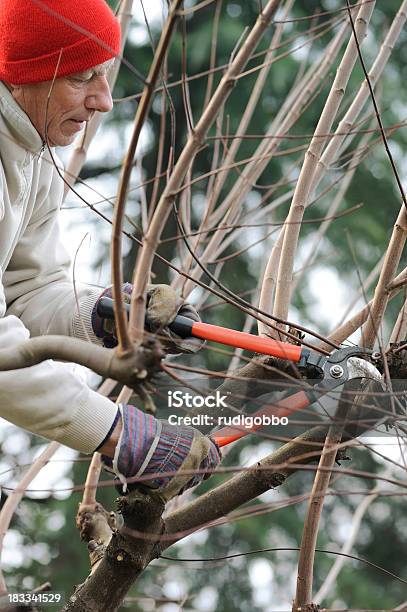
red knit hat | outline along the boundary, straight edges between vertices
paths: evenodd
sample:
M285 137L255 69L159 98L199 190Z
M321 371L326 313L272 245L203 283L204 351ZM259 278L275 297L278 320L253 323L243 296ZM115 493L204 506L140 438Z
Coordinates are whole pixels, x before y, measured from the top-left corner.
M0 79L15 84L25 84L45 81L83 71L106 61L117 55L120 49L120 26L105 0L47 0L0 0Z

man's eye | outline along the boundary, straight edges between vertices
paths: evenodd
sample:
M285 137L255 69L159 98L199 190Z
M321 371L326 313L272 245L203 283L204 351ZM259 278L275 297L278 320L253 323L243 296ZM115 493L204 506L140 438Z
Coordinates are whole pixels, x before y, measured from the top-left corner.
M93 77L93 75L88 76L90 77L83 76L79 76L74 79L76 82L83 83L87 83L91 81Z

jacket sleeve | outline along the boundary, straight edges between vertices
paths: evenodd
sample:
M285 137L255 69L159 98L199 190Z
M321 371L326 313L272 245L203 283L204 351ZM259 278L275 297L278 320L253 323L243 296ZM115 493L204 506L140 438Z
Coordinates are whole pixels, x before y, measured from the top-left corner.
M3 277L3 281L8 308L7 313L17 316L29 330L32 336L52 334L66 335L89 340L100 345L100 340L94 335L91 323L91 314L93 306L102 289L78 285L75 292L70 267L70 259L60 240L59 219L59 207L62 201L63 183L55 171L47 194L42 197L42 202L37 202L35 209L14 251Z
M76 326L80 320L76 312L76 305L72 282L69 276L69 259L59 240L58 207L51 204L61 202L61 188L55 180L45 183L49 186L38 194L34 211L24 223L21 235L5 273L0 268L0 350L11 350L19 343L28 339L30 335L59 334L78 335ZM109 434L117 414L117 405L90 389L74 370L72 365L47 360L36 366L12 371L0 371L0 416L12 423L29 431L86 453L92 452L100 446ZM85 325L91 324L87 305L93 302L96 291L84 288L77 291Z
M0 372L0 416L20 427L51 440L55 440L81 452L91 453L106 439L115 421L118 407L112 402L89 388L73 371L71 366L48 360L34 367L4 372ZM28 339L29 333L20 320L13 316L0 317L0 349L11 349L17 344Z

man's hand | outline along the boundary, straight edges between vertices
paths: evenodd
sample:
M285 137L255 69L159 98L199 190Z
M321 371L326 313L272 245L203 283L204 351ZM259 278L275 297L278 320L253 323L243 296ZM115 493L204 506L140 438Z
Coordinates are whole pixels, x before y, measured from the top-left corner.
M197 322L201 320L196 310L189 304L184 302L170 286L163 284L149 285L147 289L147 304L145 326L147 330L158 335L167 353L177 354L182 352L187 353L193 353L199 350L205 341L195 338L181 338L169 329L169 325L175 318L179 314ZM98 299L92 311L92 325L95 335L103 340L104 347L111 348L117 346L117 340L114 321L100 317L97 311ZM123 295L125 302L129 303L133 285L126 283L123 287ZM104 297L112 297L112 290L110 286L103 291L99 298Z
M132 405L119 405L120 418L108 441L99 449L106 469L116 474L126 489L126 478L145 476L151 474L151 480L141 480L140 485L150 488L165 501L196 485L210 476L221 460L220 450L212 440L191 427L174 427L164 420L159 420L152 416L144 413ZM192 470L197 470L197 474L191 474Z

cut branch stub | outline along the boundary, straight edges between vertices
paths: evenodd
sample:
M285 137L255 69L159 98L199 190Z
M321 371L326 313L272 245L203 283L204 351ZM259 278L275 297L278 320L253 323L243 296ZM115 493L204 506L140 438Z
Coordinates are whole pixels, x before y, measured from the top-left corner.
M161 517L165 504L159 499L136 490L131 492L128 496L119 498L119 509L123 516L124 524L119 530L112 532L112 537L103 557L99 562L96 569L76 590L65 607L65 611L74 611L116 610L121 604L129 589L152 558L152 552L163 530L163 525Z

